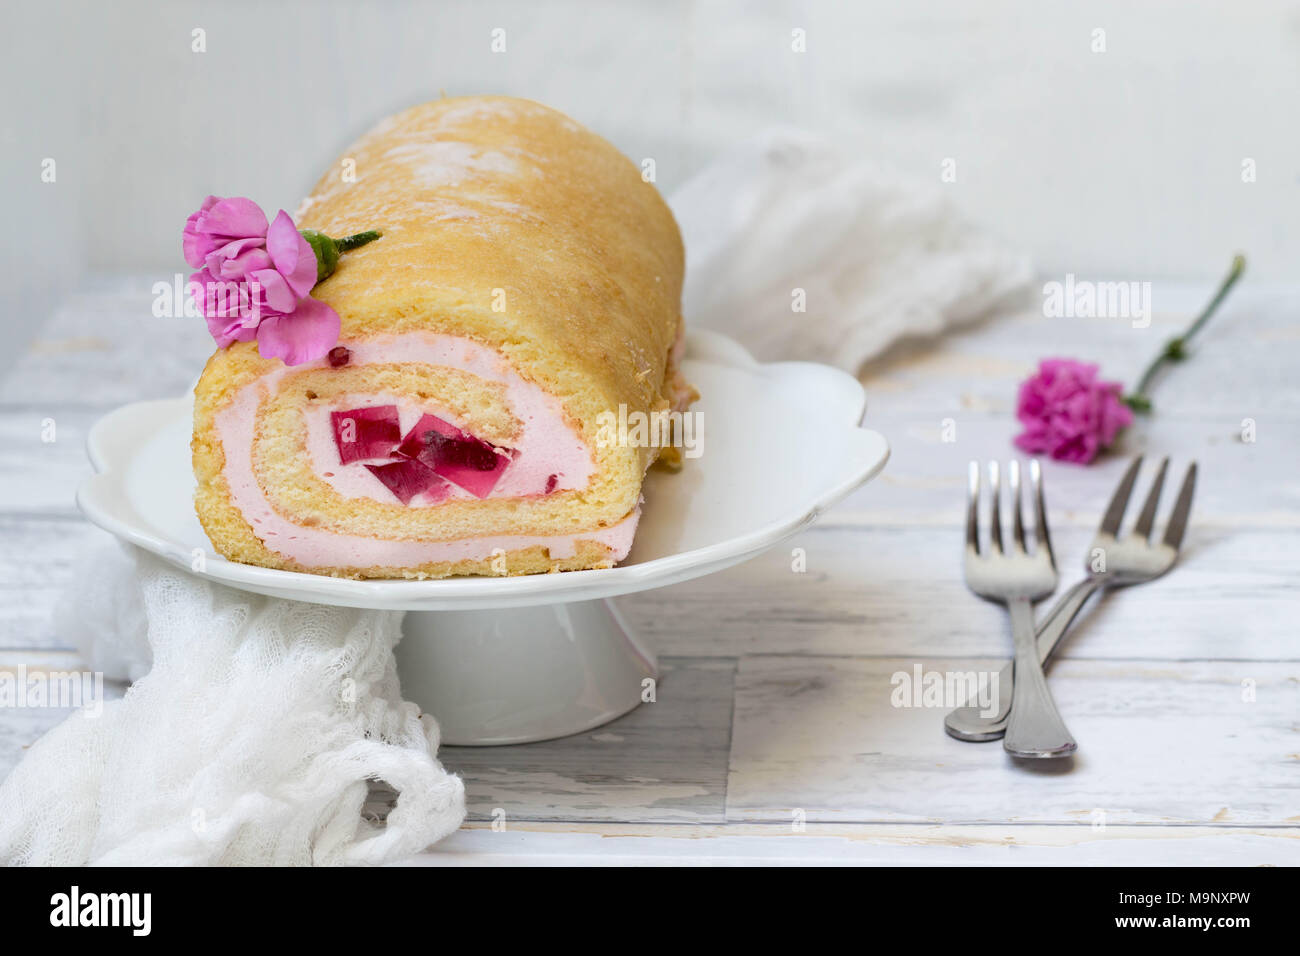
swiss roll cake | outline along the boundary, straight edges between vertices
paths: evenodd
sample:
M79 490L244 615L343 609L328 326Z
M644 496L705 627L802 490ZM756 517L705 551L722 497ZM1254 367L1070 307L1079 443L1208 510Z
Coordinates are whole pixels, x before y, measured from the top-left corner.
M197 514L215 549L230 560L267 567L357 578L430 578L470 574L525 574L612 566L628 554L637 528L644 474L665 449L661 443L608 441L608 416L653 416L684 409L695 395L679 374L683 248L674 218L652 184L612 145L556 111L519 98L444 98L387 118L345 151L299 208L297 225L332 237L379 229L383 237L346 253L338 269L310 293L340 316L338 343L323 358L294 365L259 353L257 341L237 341L213 353L196 387L193 449Z

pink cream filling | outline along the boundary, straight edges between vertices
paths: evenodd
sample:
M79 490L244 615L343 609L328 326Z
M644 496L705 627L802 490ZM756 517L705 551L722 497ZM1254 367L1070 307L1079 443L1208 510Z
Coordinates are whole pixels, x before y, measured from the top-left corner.
M252 470L252 449L257 408L291 369L284 366L243 387L215 419L225 458L224 473L232 501L267 547L305 567L409 567L431 562L489 559L497 549L508 551L535 546L546 547L552 559L572 558L580 541L594 541L609 547L614 561L623 559L630 549L639 517L639 508L615 525L580 533L554 536L502 535L447 541L387 540L296 525L273 510ZM507 405L522 425L514 445L514 458L488 497L514 497L545 494L555 475L554 490L585 488L595 467L589 448L567 423L557 399L521 377L494 351L464 338L428 333L414 333L345 343L352 353L348 367L377 363L412 362L456 368L505 385ZM306 411L307 449L315 474L345 497L364 497L389 503L396 499L363 464L341 465L330 421L330 411L357 407L357 395L344 395L334 405L313 405ZM385 393L365 393L365 405L396 404L404 433L427 411L455 424L455 419L447 410ZM416 495L409 507L432 506L426 495ZM468 492L452 487L451 498L472 498ZM326 359L294 370L328 367Z

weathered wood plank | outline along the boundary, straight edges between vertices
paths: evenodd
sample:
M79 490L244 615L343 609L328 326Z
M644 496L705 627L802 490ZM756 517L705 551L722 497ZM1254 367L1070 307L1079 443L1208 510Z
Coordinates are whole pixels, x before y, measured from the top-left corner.
M1295 826L1300 820L1300 664L1061 661L1051 672L1052 690L1081 750L1072 761L1015 762L996 743L972 744L951 739L941 729L946 707L895 707L891 701L893 673L912 673L917 659L872 660L757 657L742 659L737 673L732 753L727 802L727 820L789 823L799 814L820 822L1091 824L1222 824ZM951 661L945 669L979 671L980 661ZM1246 681L1252 682L1253 699L1243 699Z
M1099 364L1103 378L1131 387L1168 339L1182 332L1213 291L1211 283L1198 288L1184 283L1153 283L1155 311L1149 326L1135 329L1130 319L1044 317L1041 295L1031 295L1029 307L944 336L941 341L911 343L873 361L862 374L874 413L892 414L943 409L953 413L984 411L1013 416L1018 384L1043 358L1068 357ZM1275 415L1294 422L1300 415L1300 384L1292 373L1300 333L1293 320L1300 306L1300 289L1253 287L1243 282L1194 342L1192 360L1162 376L1153 392L1161 423L1172 420L1208 421L1220 418Z
M22 706L0 706L0 781L5 778L34 742L72 713L72 708L38 704L29 700ZM23 667L29 676L52 672L81 672L84 665L74 652L20 651L0 650L0 674L7 680L17 680L12 675L21 675ZM101 702L121 698L126 688L117 682L105 681L91 692L96 695L102 689Z
M1232 866L1297 865L1300 861L1300 828L1261 829L1193 827L1109 827L1101 832L1086 826L953 826L808 824L802 833L785 826L733 824L724 825L507 824L506 829L495 831L485 824L471 824L409 862L413 866L541 865L682 865L723 866L759 863L779 865L1070 866Z
M618 599L628 620L663 653L672 655L825 654L851 656L1000 657L1009 654L1010 638L1005 608L975 598L965 589L960 566L960 531L956 528L867 528L816 526L790 542L741 566L702 579ZM1085 608L1060 653L1073 658L1216 659L1298 659L1294 612L1300 601L1300 535L1290 530L1233 533L1221 528L1192 528L1181 564L1160 580L1098 598ZM1091 530L1059 528L1055 540L1062 590L1081 577ZM797 574L792 550L802 549L807 571Z
M62 405L0 411L0 513L34 513L76 515L75 495L78 484L93 472L86 454L86 435L91 424L105 413L102 409Z
M1010 648L1005 610L970 596L961 580L955 529L814 527L789 543L737 568L684 584L618 599L631 624L666 657L728 657L757 653L859 656L1004 657ZM1289 530L1230 533L1220 529L1192 529L1183 564L1161 580L1099 599L1084 610L1062 652L1063 657L1092 659L1297 660L1294 620L1300 565L1300 536ZM72 583L78 555L105 534L80 519L0 516L0 647L62 647L50 621L54 604ZM1064 528L1056 537L1063 589L1081 573L1081 563L1091 532ZM804 548L807 573L792 572L790 548ZM929 580L918 579L916 567L927 568Z
M1016 385L1040 358L1061 355L1099 362L1106 377L1131 384L1165 340L1180 331L1213 291L1209 283L1155 282L1152 294L1156 309L1149 327L1136 329L1128 319L1044 318L1039 294L1029 296L1028 307L951 334L939 342L913 343L882 357L863 371L874 415L983 411L1009 415L1014 408ZM102 278L68 299L0 382L0 404L45 405L72 402L110 407L130 401L179 395L192 383L211 351L211 341L196 318L154 317L152 284L166 276L145 274ZM1160 382L1157 396L1162 420L1213 420L1243 416L1300 419L1300 383L1292 373L1295 347L1300 338L1294 324L1300 290L1245 285L1238 289L1199 339L1195 359Z
M132 401L171 397L185 391L197 377L212 349L212 341L200 319L153 316L151 284L171 277L142 275L108 279L70 297L0 380L0 404L40 409L55 405L78 404L110 409Z
M1300 446L1300 423L1273 420L1264 412L1257 412L1255 442L1241 441L1242 413L1225 410L1216 418L1193 422L1163 420L1140 423L1105 456L1089 467L1044 461L1044 483L1051 527L1077 526L1094 529L1132 454L1144 454L1148 467L1138 493L1142 495L1162 456L1171 457L1170 481L1178 481L1191 460L1199 465L1194 521L1198 524L1221 524L1234 528L1300 526L1300 484L1294 476L1295 447ZM1029 458L1011 443L1019 428L1011 417L976 412L952 415L952 442L944 441L943 417L936 413L925 419L908 413L879 417L868 411L868 424L885 434L891 445L891 459L879 477L849 496L821 520L898 526L935 525L961 526L964 516L967 463ZM1165 508L1171 508L1176 486L1166 491Z
M574 819L655 822L723 822L730 730L734 660L662 660L656 702L641 705L626 716L588 733L528 745L484 748L446 747L441 752L445 767L464 776L470 819L541 820Z
M73 583L75 569L83 551L107 538L106 534L82 519L42 516L17 516L0 514L0 648L61 648L69 645L55 633L52 617L55 606Z

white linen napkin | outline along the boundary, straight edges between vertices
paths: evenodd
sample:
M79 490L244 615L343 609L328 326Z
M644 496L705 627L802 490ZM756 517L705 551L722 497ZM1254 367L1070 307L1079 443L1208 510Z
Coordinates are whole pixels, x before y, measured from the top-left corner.
M392 649L400 638L401 613L329 607L268 598L209 583L131 547L108 544L85 561L57 616L60 635L76 642L85 660L111 678L137 678L123 698L77 712L36 742L0 788L0 860L7 864L204 865L376 864L411 856L458 828L465 814L463 783L437 763L437 723L400 697ZM362 815L371 780L382 780L398 794L384 824L373 823Z
M942 184L912 183L872 161L844 153L817 134L776 127L720 157L676 191L669 202L683 231L687 258L683 310L688 326L709 326L736 338L761 360L808 360L833 364L856 375L862 363L906 336L929 336L981 318L1028 286L1033 273L1028 260L968 223L944 193Z

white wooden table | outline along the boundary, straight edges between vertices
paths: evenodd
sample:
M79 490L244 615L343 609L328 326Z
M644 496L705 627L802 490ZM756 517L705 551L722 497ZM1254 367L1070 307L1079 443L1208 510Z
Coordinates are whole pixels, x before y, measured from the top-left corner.
M417 860L428 865L583 862L654 863L832 862L945 863L1300 863L1300 484L1296 471L1300 432L1300 288L1254 288L1247 280L1207 329L1194 358L1156 386L1157 415L1130 430L1118 454L1088 468L1048 463L1044 470L1063 587L1073 580L1105 500L1131 453L1170 454L1177 474L1194 457L1202 477L1182 562L1172 575L1087 608L1051 672L1051 685L1081 750L1072 764L1018 765L995 744L961 744L941 732L943 709L891 707L891 676L897 672L991 669L1010 647L1005 613L965 592L959 564L965 466L970 458L1010 457L1015 387L1041 356L1064 355L1100 361L1106 377L1133 382L1146 360L1208 297L1210 284L1156 284L1154 322L1144 331L1121 319L1044 319L1034 304L933 345L899 349L864 371L871 425L889 436L894 455L884 474L785 547L713 577L623 599L622 609L662 655L658 701L589 734L522 747L443 750L443 760L466 779L470 818L464 829ZM87 427L119 403L181 393L211 348L200 322L150 317L150 276L95 281L69 299L24 355L8 357L0 388L0 667L76 667L77 661L49 617L79 552L101 533L77 515L72 492L88 468L82 448ZM0 775L63 712L0 708ZM806 572L793 571L793 548L804 549ZM1254 421L1256 441L1241 440L1245 419Z

